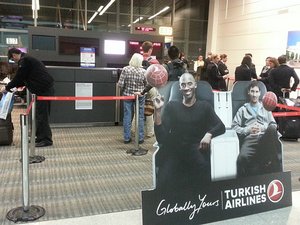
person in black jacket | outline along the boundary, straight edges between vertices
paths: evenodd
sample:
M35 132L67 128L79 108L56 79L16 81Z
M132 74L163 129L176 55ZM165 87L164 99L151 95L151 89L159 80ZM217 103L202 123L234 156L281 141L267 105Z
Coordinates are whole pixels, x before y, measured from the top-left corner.
M18 69L15 76L10 83L6 84L6 91L10 91L12 88L17 87L26 86L30 92L39 96L50 96L54 94L54 80L48 72L43 63L33 57L26 54L22 52L17 48L13 48L8 51L8 58L14 60L18 65ZM40 147L49 146L53 144L52 138L52 134L51 129L49 125L50 101L36 101L36 123L37 121L36 130L36 147Z
M218 68L220 75L224 76L227 75L228 75L226 79L228 78L229 71L226 64L227 60L227 54L221 54L220 57L220 61L218 63ZM219 82L219 89L222 91L227 91L227 87L225 79L221 79Z
M240 66L236 67L235 72L235 82L238 81L249 81L253 79L257 79L257 75L253 73L252 69L251 68L252 64L252 60L250 56L244 56Z
M223 88L224 85L226 88L226 84L224 80L228 78L227 77L230 75L225 75L223 76L220 72L218 68L218 63L220 59L218 55L217 54L213 54L211 58L211 62L207 67L206 74L207 72L208 81L214 90L224 90ZM220 83L221 85L222 87L220 87Z
M247 56L251 57L251 61L252 59L250 68L252 75L252 77L257 77L256 68L255 64L253 62L253 57L252 53L245 53L245 56Z
M289 67L286 63L287 63L286 55L282 55L278 57L279 66L270 71L269 78L270 85L272 90L277 96L278 98L280 97L289 98L289 92L294 91L295 91L299 83L299 78L294 69L294 68ZM291 88L290 86L290 79L292 78L295 80ZM285 96L283 96L283 92L282 91L286 92Z

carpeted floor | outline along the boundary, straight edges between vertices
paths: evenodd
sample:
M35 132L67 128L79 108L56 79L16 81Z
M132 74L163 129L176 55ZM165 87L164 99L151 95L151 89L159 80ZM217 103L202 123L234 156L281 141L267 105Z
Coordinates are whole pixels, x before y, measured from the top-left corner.
M119 211L141 209L141 198L140 191L152 187L152 158L154 138L148 138L140 147L150 150L148 154L143 156L133 156L126 154L126 150L135 148L134 143L127 144L123 143L121 126L112 126L110 127L53 128L53 135L54 145L49 147L37 148L35 154L47 158L44 162L30 165L30 205L37 205L42 207L46 210L46 214L39 221L99 214ZM19 109L14 111L13 117L15 128L13 146L0 146L0 184L0 225L14 224L5 218L7 212L11 209L22 205L22 188L20 154Z
M152 159L154 138L146 139L142 147L149 150L147 155L137 157L126 154L126 150L134 148L134 143L123 145L122 126L111 126L109 127L53 128L53 134L54 146L43 148L36 148L36 154L47 158L44 162L30 165L30 205L37 205L43 207L46 211L45 216L41 217L38 221L93 215L141 208L141 199L140 190L152 188ZM18 108L14 110L13 117L15 128L13 146L0 146L0 225L9 225L14 223L6 219L7 211L22 205L22 190L20 152L20 138L19 115L24 109ZM300 161L299 142L283 142L285 170L292 170L292 183L293 191L300 190Z

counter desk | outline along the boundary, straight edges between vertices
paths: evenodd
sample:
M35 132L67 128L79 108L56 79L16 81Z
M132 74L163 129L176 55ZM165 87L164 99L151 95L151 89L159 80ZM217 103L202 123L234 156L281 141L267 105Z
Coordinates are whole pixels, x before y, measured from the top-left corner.
M49 73L53 76L55 82L54 83L55 92L54 96L118 96L120 91L117 87L118 75L120 73L120 69L114 68L88 68L68 67L48 66L47 68ZM84 125L90 124L91 125L103 125L107 124L116 125L120 120L120 100L110 100L100 101L96 100L94 101L52 101L51 104L50 121L51 125L61 126Z

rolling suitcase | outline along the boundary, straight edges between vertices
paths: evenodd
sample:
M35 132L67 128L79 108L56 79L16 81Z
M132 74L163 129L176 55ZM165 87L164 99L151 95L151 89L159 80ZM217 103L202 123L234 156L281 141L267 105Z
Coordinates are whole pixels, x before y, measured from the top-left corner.
M13 140L13 124L11 119L11 115L10 113L6 116L8 117L4 120L5 119L0 119L0 145L11 145Z
M277 123L278 121L278 131L281 133L282 137L280 138L285 139L297 140L300 136L300 117L298 116L288 116L286 117L279 117ZM288 102L292 102L294 100L284 98L280 98L279 101L281 103L285 105L290 105L286 103ZM290 110L286 109L284 109L280 111L286 112L290 112Z

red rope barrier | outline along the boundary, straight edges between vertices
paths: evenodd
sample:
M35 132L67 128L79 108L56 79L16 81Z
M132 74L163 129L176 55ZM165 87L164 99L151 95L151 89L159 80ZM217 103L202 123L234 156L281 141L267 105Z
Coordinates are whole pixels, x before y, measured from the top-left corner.
M274 112L272 113L274 117L285 117L296 116L300 116L300 112Z
M37 100L44 100L49 101L47 100L58 101L66 101L83 100L134 100L135 98L135 96L97 96L93 97L81 96L77 97L71 96L37 96Z
M290 110L300 112L300 107L289 106L282 104L277 104L276 106L279 108L287 109Z
M34 100L33 99L30 103L29 107L26 109L25 115L29 115L30 111L31 111Z

